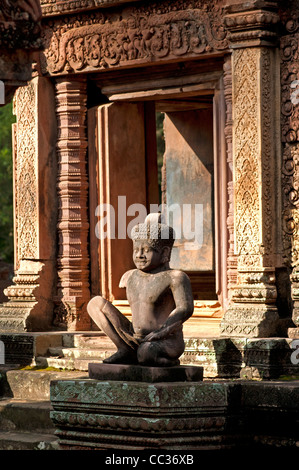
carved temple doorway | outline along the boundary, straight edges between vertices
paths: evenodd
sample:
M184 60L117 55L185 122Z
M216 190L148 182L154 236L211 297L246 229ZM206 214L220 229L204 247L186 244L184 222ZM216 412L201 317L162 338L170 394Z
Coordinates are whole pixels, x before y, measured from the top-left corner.
M194 335L202 326L202 320L208 319L214 335L217 333L227 295L227 273L225 261L227 257L227 206L226 155L223 148L225 113L223 85L223 63L215 61L210 72L206 71L207 65L198 64L196 71L180 74L179 79L161 78L156 83L164 83L162 88L148 91L148 81L135 78L134 84L126 85L126 77L122 77L115 85L102 79L93 81L93 96L97 96L95 89L100 90L98 97L101 103L93 107L92 99L88 115L88 138L91 276L91 295L101 295L113 302L126 314L130 315L129 307L125 299L125 291L117 286L124 271L134 268L132 260L132 243L127 234L138 215L142 218L142 214L136 213L136 204L143 204L149 213L155 205L159 208L161 203L171 210L169 221L180 229L172 252L171 267L187 272L191 280L195 304L195 312L188 324ZM163 115L164 152L159 184L156 123L158 113ZM185 84L184 88L178 88L176 81ZM104 228L104 233L99 237L99 230ZM180 217L183 224L174 217Z

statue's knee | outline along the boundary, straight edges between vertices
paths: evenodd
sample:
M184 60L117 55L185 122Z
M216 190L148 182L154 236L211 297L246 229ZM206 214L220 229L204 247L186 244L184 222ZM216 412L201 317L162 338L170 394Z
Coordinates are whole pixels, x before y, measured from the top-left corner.
M103 297L99 296L96 296L90 300L87 306L87 310L90 316L91 316L100 310L100 312L103 308L106 302L106 301Z

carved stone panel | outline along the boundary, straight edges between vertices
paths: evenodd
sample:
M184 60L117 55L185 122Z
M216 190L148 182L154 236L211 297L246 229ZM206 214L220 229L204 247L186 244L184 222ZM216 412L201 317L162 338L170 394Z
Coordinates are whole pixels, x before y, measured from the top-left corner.
M56 107L58 130L57 150L58 166L57 184L58 198L58 248L57 273L58 277L57 296L55 300L56 306L54 314L54 325L71 330L83 330L90 329L90 321L86 309L86 305L90 298L89 283L89 261L88 238L89 225L88 220L88 184L87 161L86 104L87 97L86 92L86 80L78 78L79 79L67 80L61 79L56 81Z
M25 87L19 88L15 97L14 110L18 121L14 126L14 225L15 257L15 275L12 285L5 290L5 294L10 300L0 306L0 330L9 331L39 331L49 329L51 325L53 312L53 297L55 290L56 235L56 192L52 191L55 183L56 166L55 162L56 124L55 112L53 104L54 94L53 86L48 78L36 77ZM44 113L44 106L47 110L47 114Z
M226 32L223 22L223 9L220 5L213 2L204 2L200 0L191 0L186 8L186 3L180 0L174 2L162 1L158 5L151 2L130 7L98 10L89 15L85 13L80 16L71 16L66 19L57 17L52 23L45 20L44 37L45 50L42 56L42 60L44 73L59 74L87 72L121 67L136 66L163 61L180 60L187 58L195 58L199 55L222 53L227 47Z
M233 87L232 96L233 118L233 164L234 196L234 247L237 258L237 277L230 305L221 323L221 334L233 336L269 336L277 334L279 319L276 304L277 295L275 273L278 257L277 245L279 230L276 214L279 207L279 191L273 193L273 188L280 186L277 162L279 155L279 147L277 137L277 107L274 100L277 95L277 62L275 49L269 46L269 38L273 41L274 31L269 34L269 26L277 22L277 14L272 13L263 17L258 14L251 14L236 15L239 20L230 16L231 26L230 38L233 43L232 63ZM251 24L249 37L245 33L251 18L255 19L255 27ZM263 20L266 24L264 29L262 24ZM245 20L240 23L240 16Z
M282 187L283 205L282 209L283 219L283 253L286 266L291 270L291 274L293 309L293 320L297 328L289 330L290 337L299 337L299 271L298 267L299 263L299 196L298 192L299 176L299 67L299 10L297 2L287 2L287 5L283 5L280 14L284 30L280 43L281 73L281 129L282 151Z

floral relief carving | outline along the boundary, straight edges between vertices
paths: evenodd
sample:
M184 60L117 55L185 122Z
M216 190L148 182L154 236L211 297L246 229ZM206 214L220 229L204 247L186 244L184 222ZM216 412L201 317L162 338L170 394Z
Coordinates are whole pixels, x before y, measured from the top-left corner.
M258 86L257 79L257 71L259 55L259 49L239 49L234 52L234 84L233 88L234 116L235 127L234 132L235 172L235 230L236 251L239 256L239 264L246 266L251 265L256 266L261 265L261 259L259 251L260 235L260 223L259 180L259 165L257 152L258 146L258 115L256 90Z
M293 9L291 14L285 11L281 15L284 23L286 35L282 37L280 45L281 65L281 127L283 148L282 157L282 178L283 200L283 241L284 255L286 264L294 267L299 264L299 215L298 211L299 199L298 193L299 183L299 105L294 94L296 83L299 79L299 54L298 50L299 42L299 13L298 9Z
M298 50L299 42L299 12L298 5L291 4L292 8L281 12L281 16L282 22L285 28L285 34L281 39L280 45L281 67L281 124L282 156L282 182L283 204L283 241L284 257L286 265L292 268L291 280L292 286L293 314L293 320L296 326L299 327L299 279L298 275L299 269L299 195L298 191L299 185L299 103L298 96L299 74L299 54ZM294 329L290 329L289 333L293 330L296 338L298 334L298 328Z
M32 83L27 86L19 88L16 95L15 105L17 118L17 140L15 150L15 211L17 245L17 262L25 258L38 259L38 242L37 229L38 219L37 192L36 141L35 96L35 91Z

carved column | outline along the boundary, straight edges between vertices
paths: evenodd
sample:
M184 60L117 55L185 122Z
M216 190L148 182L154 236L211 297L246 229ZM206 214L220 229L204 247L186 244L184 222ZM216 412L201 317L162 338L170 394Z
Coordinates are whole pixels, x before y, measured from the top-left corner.
M289 328L289 336L292 338L299 338L299 195L298 191L299 177L299 51L299 7L297 2L288 2L282 6L280 13L283 25L283 35L280 42L281 70L281 98L282 104L281 108L282 112L281 128L282 132L282 175L283 209L283 243L285 264L291 272L291 293L293 304L293 320L295 328Z
M232 133L232 81L231 56L226 56L224 64L224 92L226 109L225 134L226 147L227 169L227 182L228 204L227 224L228 234L227 272L228 301L232 295L232 287L236 284L237 276L237 258L235 254L234 243L234 194L233 171Z
M13 279L14 284L6 289L5 293L9 301L0 306L0 331L9 331L14 332L47 330L51 328L53 312L53 296L55 292L56 234L56 191L55 187L56 171L56 120L54 104L54 89L50 80L43 77L36 77L27 86L19 88L15 96L14 109L17 121L13 129L14 194L14 230L15 252L15 275Z
M88 220L88 184L87 167L86 102L87 98L85 78L71 79L62 78L56 80L56 106L58 129L57 151L58 159L58 177L57 184L59 208L58 225L58 282L54 324L69 330L85 330L90 329L90 320L86 310L86 306L90 298L89 283L89 265L88 242L89 225Z
M277 293L276 287L275 270L277 264L277 226L279 222L278 170L279 150L277 139L277 118L278 112L277 101L279 97L277 90L277 54L274 46L276 38L275 27L279 19L273 6L275 2L267 3L266 9L248 9L249 1L242 11L242 4L235 9L232 7L226 18L232 52L232 69L233 83L232 94L233 116L233 162L234 184L234 247L237 258L237 279L233 291L230 305L221 323L221 334L231 336L268 337L277 334L279 319L276 303Z

